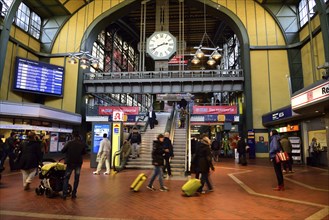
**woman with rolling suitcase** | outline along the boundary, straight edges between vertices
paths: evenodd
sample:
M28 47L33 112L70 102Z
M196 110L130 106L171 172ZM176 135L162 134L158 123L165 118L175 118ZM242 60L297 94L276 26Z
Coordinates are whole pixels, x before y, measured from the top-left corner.
M207 191L203 191L203 187L206 182L208 188L208 192L212 192L213 191L213 187L210 182L209 180L209 176L210 168L214 171L215 169L212 163L212 159L211 152L210 148L211 142L207 135L203 134L201 137L201 142L200 140L196 154L196 155L198 163L198 169L201 174L201 186L198 190L198 192L203 193Z
M168 149L164 149L163 140L164 142L164 135L160 134L159 134L157 138L158 139L153 142L152 159L152 163L154 166L154 172L148 185L147 188L151 190L151 191L155 191L156 190L153 186L153 183L156 177L158 176L160 185L160 191L168 191L168 189L163 183L163 175L162 171L164 163L164 155L167 151L168 154L169 150Z

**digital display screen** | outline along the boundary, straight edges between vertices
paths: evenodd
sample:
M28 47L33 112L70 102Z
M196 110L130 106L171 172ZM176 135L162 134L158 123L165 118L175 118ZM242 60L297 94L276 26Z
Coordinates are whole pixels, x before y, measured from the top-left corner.
M15 73L15 78L14 82L13 89L17 91L21 91L47 95L56 96L62 97L63 95L64 68L64 67L59 66L41 62L18 57L16 58Z
M103 134L106 133L109 140L111 140L111 138L110 133L111 135L110 128L110 124L95 124L93 128L93 153L96 153L97 155L100 146L100 142L101 142L103 138Z

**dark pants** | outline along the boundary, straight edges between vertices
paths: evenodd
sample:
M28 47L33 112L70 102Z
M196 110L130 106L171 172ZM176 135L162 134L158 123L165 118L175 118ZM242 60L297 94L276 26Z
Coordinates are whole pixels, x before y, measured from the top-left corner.
M221 150L213 150L212 153L214 161L218 162L219 161L220 151Z
M202 190L204 186L205 182L207 184L208 190L212 190L213 188L209 180L209 172L202 172L201 175L201 186L198 191L198 192L202 192Z
M3 154L1 158L0 157L1 161L0 167L1 166L2 168L4 164L7 157L8 155L9 159L9 162L10 170L18 170L18 169L14 162L15 156L14 151L13 153L13 149L7 149L3 151Z
M149 118L150 129L153 129L154 127L154 119L153 118Z
M277 163L274 157L272 160L273 165L276 175L278 183L278 186L283 186L284 184L283 179L283 175L281 167L281 163Z
M79 180L81 168L81 164L77 164L71 165L68 164L66 168L64 180L63 187L63 195L64 197L67 196L67 193L69 181L71 175L74 169L74 184L72 192L72 196L76 196L77 190L79 184Z
M164 174L167 169L167 173L170 177L172 175L171 170L170 160L170 156L166 156L164 157L165 163L165 164L163 168L163 170Z
M289 159L289 160L284 163L283 164L283 169L287 171L290 170L288 171L292 171L292 165L293 161L292 157L292 153L288 153Z
M246 165L247 165L246 154L247 153L239 153L239 164Z

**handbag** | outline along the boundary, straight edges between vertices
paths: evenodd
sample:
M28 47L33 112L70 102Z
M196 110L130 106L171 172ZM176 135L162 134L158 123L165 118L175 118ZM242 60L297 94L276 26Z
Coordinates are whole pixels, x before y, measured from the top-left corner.
M288 156L287 152L278 152L277 154L276 152L276 156L275 158L277 163L284 162L288 161L289 160L289 156Z

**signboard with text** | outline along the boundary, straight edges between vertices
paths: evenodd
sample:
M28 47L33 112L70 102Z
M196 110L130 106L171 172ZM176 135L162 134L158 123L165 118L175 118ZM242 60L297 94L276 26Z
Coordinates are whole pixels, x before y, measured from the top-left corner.
M237 106L193 106L193 114L204 114L202 115L211 114L237 114Z
M114 111L118 111L122 112L126 115L138 115L139 113L139 107L135 106L99 106L98 109L98 114L101 115L112 115Z
M291 105L293 110L297 109L315 102L320 101L324 101L328 99L329 101L329 81L327 81L306 91L296 95L291 98Z

